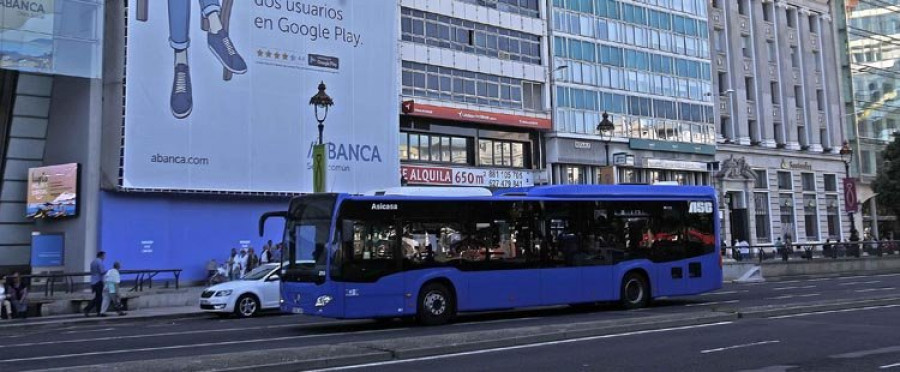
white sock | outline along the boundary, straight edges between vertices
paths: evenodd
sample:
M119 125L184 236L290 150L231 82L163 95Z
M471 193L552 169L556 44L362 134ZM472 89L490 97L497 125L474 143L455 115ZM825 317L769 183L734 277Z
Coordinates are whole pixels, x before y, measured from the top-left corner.
M188 63L188 58L187 49L183 49L179 50L175 50L175 64L183 64L187 65Z
M220 30L224 29L220 19L220 12L213 12L208 15L209 27L209 33L217 34Z

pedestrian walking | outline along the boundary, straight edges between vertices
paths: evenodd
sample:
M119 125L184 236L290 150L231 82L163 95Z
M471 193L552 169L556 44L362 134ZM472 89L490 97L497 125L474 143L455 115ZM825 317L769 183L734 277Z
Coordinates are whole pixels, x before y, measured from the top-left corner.
M121 267L121 265L117 260L113 265L113 268L106 272L104 282L106 291L108 294L109 301L111 305L117 311L118 315L122 316L126 315L123 305L121 303L119 295L119 288L121 280L119 271Z
M248 261L247 251L246 248L242 248L238 256L237 255L235 270L237 274L236 277L238 279L242 278L245 274Z
M782 238L778 237L776 242L774 245L777 252L782 257L782 261L788 261L788 253L784 243L782 242Z
M12 297L10 294L12 290L7 290L7 285L5 276L0 276L0 319L12 319L14 314L12 310L12 303L11 301Z
M837 246L832 244L830 240L830 238L827 238L823 246L823 255L829 255L834 259L838 258L837 257Z
M18 272L14 272L10 277L6 286L6 291L12 310L12 317L19 318L27 318L28 285L20 276Z
M273 261L273 252L274 247L272 243L272 240L268 240L267 244L263 246L263 250L260 254L260 264L266 264Z
M102 317L106 316L100 311L102 310L103 292L104 288L103 281L106 270L103 264L103 260L105 259L105 251L101 251L97 253L95 260L92 261L91 266L91 287L94 294L94 297L90 304L85 308L84 313L85 317L88 317L91 311L95 309L97 316Z
M249 272L259 266L259 256L256 255L253 248L251 246L248 250L247 259L247 265L246 272Z
M232 248L229 257L226 259L225 268L226 269L229 281L236 278L235 272L237 271L236 266L238 257L238 253L236 248Z

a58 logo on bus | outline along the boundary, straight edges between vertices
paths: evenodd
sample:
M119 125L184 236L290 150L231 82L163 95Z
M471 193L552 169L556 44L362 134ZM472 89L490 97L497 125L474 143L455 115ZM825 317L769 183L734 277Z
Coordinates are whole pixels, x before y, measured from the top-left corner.
M692 201L689 205L688 214L708 214L713 213L713 203L706 201Z

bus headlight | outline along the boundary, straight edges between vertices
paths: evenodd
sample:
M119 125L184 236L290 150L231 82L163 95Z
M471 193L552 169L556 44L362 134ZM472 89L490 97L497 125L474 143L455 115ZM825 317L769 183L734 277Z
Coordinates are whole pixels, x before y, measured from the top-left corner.
M323 307L330 303L332 301L332 297L328 295L322 295L317 298L315 305L317 307Z

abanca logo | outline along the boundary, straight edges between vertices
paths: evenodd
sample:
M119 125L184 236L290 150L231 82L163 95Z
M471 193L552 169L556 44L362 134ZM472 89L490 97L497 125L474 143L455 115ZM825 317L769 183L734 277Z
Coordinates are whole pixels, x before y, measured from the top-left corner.
M395 204L390 204L379 203L375 204L372 204L371 210L397 210L399 205Z

